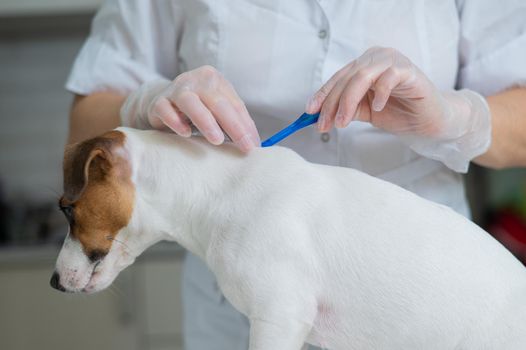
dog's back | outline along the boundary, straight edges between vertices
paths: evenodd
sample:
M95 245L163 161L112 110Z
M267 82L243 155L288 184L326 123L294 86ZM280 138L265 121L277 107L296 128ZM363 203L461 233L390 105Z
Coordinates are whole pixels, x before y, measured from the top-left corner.
M254 237L260 250L275 251L277 242L281 251L296 251L295 260L305 263L297 266L298 274L310 271L310 288L318 303L318 312L309 338L310 342L334 349L522 349L511 344L526 344L526 273L526 269L503 247L487 233L468 220L447 207L425 200L399 187L354 170L307 163L288 150L277 148L271 152L258 150L252 155L255 173L271 178L264 201L254 200L255 209L262 216L253 222L253 236L263 235L268 239ZM270 256L279 264L286 260L286 256ZM272 230L260 227L272 223ZM272 264L271 260L254 263Z
M318 243L327 248L318 250L320 263L338 259L340 264L326 264L325 283L333 309L340 313L342 329L337 334L348 334L334 349L344 349L351 339L359 339L355 348L396 349L520 349L520 347L504 347L510 341L520 342L526 346L526 310L521 306L526 304L526 269L494 239L477 226L448 208L428 201L392 185L353 171L337 171L347 180L348 186L339 184L338 208L333 207L330 227L340 220L340 228L320 233ZM343 231L350 238L345 240L339 239ZM523 322L513 326L520 318ZM340 261L348 261L347 266ZM488 347L492 342L496 346Z
M197 217L211 239L206 251L206 259L225 295L235 307L256 321L263 315L279 323L286 317L312 325L307 341L332 349L438 349L478 349L518 350L526 347L526 269L503 247L479 227L450 209L419 197L399 187L351 169L311 164L286 148L256 149L244 158L231 146L209 147L204 140L183 140L175 136L134 132L146 141L167 146L155 154L171 154L171 164L182 162L200 162L203 168L201 180L210 188L216 186L221 194L194 200L208 210ZM174 172L165 171L171 182ZM193 183L195 188L205 184Z

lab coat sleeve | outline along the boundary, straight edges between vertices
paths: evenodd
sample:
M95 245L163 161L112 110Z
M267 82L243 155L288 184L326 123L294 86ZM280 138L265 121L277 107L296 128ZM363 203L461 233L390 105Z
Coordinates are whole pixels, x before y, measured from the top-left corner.
M66 89L76 94L87 95L96 92L111 91L126 95L138 88L142 83L155 79L163 78L172 79L176 76L178 70L177 57L177 42L182 26L183 14L179 9L176 1L116 0L108 0L102 6L93 20L90 34L77 57L66 83Z
M458 80L459 88L466 88L474 90L486 96L499 92L507 88L518 85L526 86L526 0L507 0L503 1L485 0L462 0L458 3L460 19L460 67Z

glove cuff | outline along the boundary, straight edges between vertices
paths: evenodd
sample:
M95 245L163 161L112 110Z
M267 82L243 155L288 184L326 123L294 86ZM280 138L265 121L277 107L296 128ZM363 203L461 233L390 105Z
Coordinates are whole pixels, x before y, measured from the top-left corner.
M138 89L133 92L127 97L120 110L121 125L138 129L152 129L148 116L149 107L166 87L170 85L171 81L164 79L157 79L142 84Z
M428 138L408 135L401 137L415 152L432 159L439 160L454 171L463 173L467 172L471 160L487 151L491 142L491 115L489 107L484 97L473 91L466 89L458 91L448 92L443 94L446 112L444 118L443 132L437 138Z

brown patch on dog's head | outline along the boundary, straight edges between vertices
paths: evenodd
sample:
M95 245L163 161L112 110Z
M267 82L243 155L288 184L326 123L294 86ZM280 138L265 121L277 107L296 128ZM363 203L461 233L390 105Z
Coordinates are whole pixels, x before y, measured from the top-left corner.
M70 233L73 239L79 240L87 256L92 260L99 260L109 251L113 239L120 229L127 226L132 214L135 190L131 180L131 168L124 148L125 134L119 131L110 131L98 137L79 143L68 146L65 151L63 167L64 173L64 195L60 200L59 205L70 223Z

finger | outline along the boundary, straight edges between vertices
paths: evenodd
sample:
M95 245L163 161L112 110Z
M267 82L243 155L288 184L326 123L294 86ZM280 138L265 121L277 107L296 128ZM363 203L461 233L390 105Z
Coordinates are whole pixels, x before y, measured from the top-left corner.
M161 97L156 101L150 114L150 116L155 118L150 120L152 127L159 129L165 125L170 129L179 135L186 137L189 137L191 134L191 129L189 124L180 111L177 110L167 98Z
M248 120L249 126L256 141L258 147L261 143L261 139L254 120L250 115L244 103L240 103L242 104L239 106L234 105L237 111L238 108L241 109L240 114L247 116L242 119L244 119Z
M318 122L318 130L321 132L327 132L333 127L334 121L335 116L339 106L339 102L342 94L345 88L348 83L348 77L342 77L334 87L326 98L322 105L320 115Z
M212 114L203 103L198 95L189 91L183 91L174 97L173 101L179 110L187 116L196 127L211 144L218 145L224 141L224 135Z
M368 90L372 87L379 75L388 68L382 65L374 65L362 69L356 72L350 80L341 95L338 109L336 113L335 122L336 127L341 128L346 127L357 113L358 106L363 99Z
M369 105L368 98L364 98L358 105L358 106L354 114L350 120L351 121L358 121L371 122L371 110ZM366 94L372 93L371 89Z
M391 95L392 90L400 84L402 78L402 74L398 71L395 68L391 67L384 72L377 80L374 85L374 97L372 101L371 107L373 111L378 112L383 110L388 100Z
M252 131L250 129L242 119L241 115L236 110L229 100L223 96L218 97L217 95L212 96L202 95L202 100L207 107L212 113L218 123L225 132L229 135L232 140L242 151L247 152L257 146L256 141L252 135Z
M344 76L351 71L354 65L354 61L337 71L309 100L308 100L305 111L310 114L313 114L319 112L326 99L330 93L333 89Z
M230 82L225 79L225 83L220 90L228 99L231 104L239 116L239 120L245 128L249 129L249 132L257 146L259 146L261 140L254 121L247 110L246 106L233 87Z
M331 81L327 82L328 85L333 85L332 90L322 103L320 119L318 122L318 128L320 132L328 132L333 126L335 121L335 117L339 108L340 99L346 85L355 74L361 70L364 69L372 71L384 69L389 63L384 59L373 58L374 50L369 50L334 75L333 78L339 77L340 78L337 82ZM324 118L323 113L325 109L326 116Z
M256 146L260 147L258 146L262 143L261 142L260 136L255 123L253 119L250 115L244 103L240 102L241 103L233 103L233 105L236 111L241 115L241 119L249 130L253 140L255 141Z

